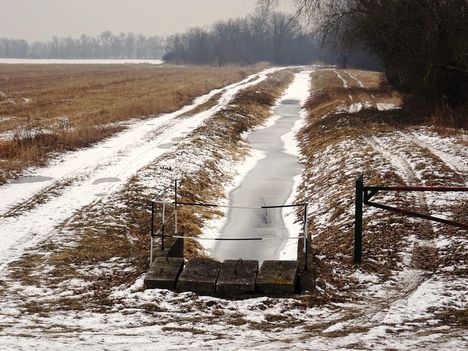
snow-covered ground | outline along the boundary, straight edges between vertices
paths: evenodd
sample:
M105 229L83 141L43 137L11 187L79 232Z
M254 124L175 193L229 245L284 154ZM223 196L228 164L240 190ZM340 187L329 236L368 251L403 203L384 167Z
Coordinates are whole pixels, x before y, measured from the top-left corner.
M308 200L312 205L310 219L313 229L313 237L320 264L317 284L321 294L339 296L351 295L356 303L340 305L344 316L322 333L335 335L334 340L346 340L350 343L346 349L467 349L468 337L463 326L463 317L457 320L457 315L466 315L468 300L466 293L468 287L466 254L468 247L466 232L442 225L401 217L373 208L365 207L364 262L362 269L357 270L349 264L352 252L346 244L352 237L354 210L354 179L364 171L366 185L422 185L465 186L468 179L466 134L461 131L452 136L443 135L426 127L412 127L396 130L376 118L368 123L370 132L357 120L367 115L352 116L375 105L374 97L369 95L369 101L355 95L348 100L350 108L339 107L331 124L316 127L317 135L331 133L342 128L344 136L337 132L335 141L315 152L309 161L305 176L308 181ZM459 216L459 207L466 208L468 201L468 193L419 193L411 194L379 193L376 202L402 207L412 206L417 211L445 218ZM354 86L364 87L363 82L348 72L349 80L342 71L334 71L344 89ZM307 142L315 135L305 135L302 146L307 149ZM466 213L457 220L467 223ZM349 98L344 91L343 99ZM328 277L326 267L331 270ZM352 284L355 290L349 290Z
M55 350L72 347L78 350L220 350L387 350L466 350L468 346L466 328L456 316L467 309L467 278L455 272L466 270L466 262L449 261L430 274L411 266L412 248L423 241L435 245L443 255L454 247L467 249L468 240L458 232L450 236L440 225L433 228L440 234L436 242L414 235L398 243L400 248L398 262L387 277L366 268L347 270L341 264L348 257L317 256L317 264L329 263L334 275L359 282L359 294L345 301L309 306L307 295L289 299L259 298L238 301L230 301L188 293L178 294L161 290L143 290L143 275L130 287L112 286L112 305L99 308L93 301L100 298L93 289L94 284L106 282L113 284L116 272L126 272L130 267L128 262L117 257L90 265L70 267L96 279L92 281L69 279L55 283L51 268L45 265L39 277L34 268L44 262L35 258L34 244L52 236L59 242L74 236L54 229L71 215L115 200L113 196L139 169L142 189L161 181L161 168L189 172L200 168L208 161L207 154L183 143L189 134L229 104L237 91L263 81L272 69L200 98L191 106L175 113L132 123L127 130L91 148L60 156L47 167L31 170L21 180L0 187L0 228L2 241L0 281L0 350ZM317 154L313 162L306 164L304 175L309 189L305 194L311 204L310 220L316 234L334 230L348 231L352 221L352 196L345 196L352 187L356 170L369 164L390 180L410 182L428 181L430 174L461 185L467 182L468 146L454 137L444 136L424 127L398 132L389 132L341 141ZM397 221L381 227L383 216L376 211L365 211L369 236L377 229L400 228ZM439 199L428 196L420 199L432 212L444 204L451 212L463 197ZM183 114L218 93L224 94L213 108L188 117ZM20 267L21 277L15 275L15 260L23 254L32 257L31 266ZM323 279L318 276L318 289L332 291L348 288ZM371 267L385 266L393 253L389 252L366 262ZM236 171L234 162L226 161L223 168L227 175ZM241 175L254 166L256 154L249 158ZM144 167L156 158L162 160L155 169ZM359 84L359 76L351 82L340 72L347 85ZM68 301L69 307L56 306L58 298ZM79 308L81 300L90 301L90 309ZM388 196L384 200L402 202L403 198ZM284 139L288 144L296 142L291 134ZM335 209L342 207L345 211L331 217Z
M0 58L0 64L144 64L159 65L165 63L161 60L135 59L26 59L4 58Z
M2 200L0 207L1 226L0 231L0 267L20 256L24 249L32 246L52 233L55 227L71 216L75 211L96 201L100 201L116 191L141 168L167 151L165 145L176 139L182 138L199 126L208 118L228 104L237 92L265 80L268 74L278 69L273 68L251 76L240 82L212 92L195 100L193 104L176 112L136 122L125 131L91 148L69 153L59 157L47 167L29 170L23 178L0 187L0 196ZM188 117L184 116L185 113L202 104L218 93L222 93L218 103L210 109ZM47 201L37 201L38 195L47 195ZM63 187L57 194L53 194L55 189Z

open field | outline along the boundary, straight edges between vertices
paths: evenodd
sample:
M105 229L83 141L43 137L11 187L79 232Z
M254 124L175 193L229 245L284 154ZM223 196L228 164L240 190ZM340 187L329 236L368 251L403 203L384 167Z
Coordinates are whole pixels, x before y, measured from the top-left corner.
M86 146L107 137L125 128L124 123L136 118L143 118L177 110L191 101L196 97L244 78L259 69L252 67L181 67L166 65L0 65L0 184L28 166L40 164L46 161L52 152L60 152Z

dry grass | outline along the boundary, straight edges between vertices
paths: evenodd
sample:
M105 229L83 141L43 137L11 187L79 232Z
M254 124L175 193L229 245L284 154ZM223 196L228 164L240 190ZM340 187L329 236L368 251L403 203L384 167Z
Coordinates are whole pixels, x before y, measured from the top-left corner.
M309 117L307 126L300 131L301 151L309 167L320 167L314 170L307 168L304 176L310 188L315 192L318 184L327 184L330 190L326 195L323 206L330 209L331 218L325 229L317 231L311 223L310 230L314 236L313 249L315 254L314 267L317 277L317 284L319 288L311 298L313 303L321 303L329 301L341 301L354 298L360 284L351 277L354 270L352 263L354 229L352 221L345 212L352 207L354 199L354 176L344 171L347 165L355 169L355 175L365 172L367 184L402 185L406 182L391 170L382 175L376 167L375 152L364 140L367 136L398 131L415 126L420 126L423 121L412 118L401 111L378 111L374 109L365 109L357 113L335 112L338 107L366 101L374 102L395 103L398 99L397 95L384 84L379 83L380 75L375 72L350 71L364 83L365 88L350 84L349 89L344 89L341 81L333 71L320 71L315 73L313 79L315 91L308 103ZM435 234L428 222L412 221L403 216L387 214L379 211L371 226L370 218L365 219L364 254L366 258L361 270L375 275L384 281L401 268L401 253L409 246L408 239L409 233L413 233L420 239L433 239ZM424 149L408 145L406 150L433 164L438 169L436 177L433 168L420 172L428 184L440 185L460 181L460 176L455 174L439 159ZM465 258L459 252L451 257L446 252L439 258L439 253L432 247L414 246L412 266L433 272L444 259L456 263ZM392 205L427 213L428 209L423 205L414 203L414 199L401 195L395 195ZM333 171L321 167L320 155L330 148L337 153L332 156L335 166ZM336 147L339 143L353 141L353 150L344 151ZM306 178L314 173L314 182ZM353 83L352 78L346 77L348 82Z
M65 232L71 232L73 245L64 240L57 244L48 242L38 250L45 253L39 257L24 257L11 266L12 278L34 285L42 283L52 288L77 278L87 283L78 288L74 287L75 294L84 294L78 299L61 298L60 303L26 306L27 310L45 312L56 309L67 310L74 310L86 308L104 310L113 303L107 295L117 286L127 286L148 269L149 232L150 214L147 207L151 196L145 194L144 178L139 179L140 173L130 181L125 189L114 195L113 200L105 204L97 204L84 209L65 224ZM235 159L243 158L247 150L239 146L240 136L242 132L262 123L270 116L270 110L276 99L288 85L293 76L291 71L275 73L265 81L253 87L240 92L235 98L230 106L208 120L187 137L193 140L197 148L213 150L213 160L206 163L204 168L181 179L181 186L179 190L179 201L218 202L223 196L223 183L226 179L222 172L222 162L216 162L224 155L230 155ZM216 212L202 208L180 207L178 219L180 232L185 234L196 235L200 234L204 221L215 216ZM104 270L99 274L88 272L93 268L105 267L116 258L125 263L129 270L113 268L110 275ZM188 258L200 255L200 249L196 242L187 240L185 244L185 254ZM166 156L157 160L148 170L152 174L152 166L156 171L165 159L175 157L174 153L169 152ZM47 280L43 282L38 281L43 264L48 267ZM202 138L211 140L211 145L195 142ZM160 225L160 219L158 215L154 224L157 229ZM36 268L22 272L20 268L24 266ZM173 227L169 221L168 228Z
M0 86L3 94L0 98L0 133L8 132L13 134L13 139L0 140L0 183L13 176L26 167L43 163L52 152L60 152L86 146L109 136L123 128L114 123L174 111L189 103L195 98L215 88L219 88L242 79L256 71L260 67L189 67L141 65L77 65L0 65Z

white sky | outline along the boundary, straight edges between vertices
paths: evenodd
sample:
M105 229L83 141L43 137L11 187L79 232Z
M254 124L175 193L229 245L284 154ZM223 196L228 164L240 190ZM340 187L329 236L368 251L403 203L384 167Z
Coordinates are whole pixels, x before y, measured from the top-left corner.
M49 40L53 35L77 37L81 34L95 35L105 30L109 30L115 33L124 32L133 32L148 35L165 35L183 31L189 27L209 25L217 20L240 17L252 12L255 8L256 0L0 0L0 37L5 37L32 40ZM290 10L289 0L283 0L280 9Z

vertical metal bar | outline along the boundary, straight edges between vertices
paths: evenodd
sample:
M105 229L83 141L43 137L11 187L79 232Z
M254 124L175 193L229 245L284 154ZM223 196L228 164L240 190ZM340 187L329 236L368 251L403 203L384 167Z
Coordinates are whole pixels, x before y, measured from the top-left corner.
M153 247L154 229L154 221L155 205L153 201L151 201L151 220L150 229L151 227L150 236L150 267L153 262Z
M178 205L178 181L179 180L175 179L174 184L174 215L175 219L174 230L176 236L178 233L178 215L177 211Z
M162 211L162 223L161 234L162 232L161 239L161 250L162 252L165 248L164 242L165 238L165 223L166 217L165 219L166 211L166 190L164 190L163 198Z
M356 179L355 200L355 227L354 250L354 256L353 260L354 264L362 264L362 239L363 217L363 202L364 180L363 175L361 175Z
M304 206L304 230L303 228L304 234L304 246L305 264L304 271L307 271L308 269L308 248L307 244L308 236L308 203L306 202Z

